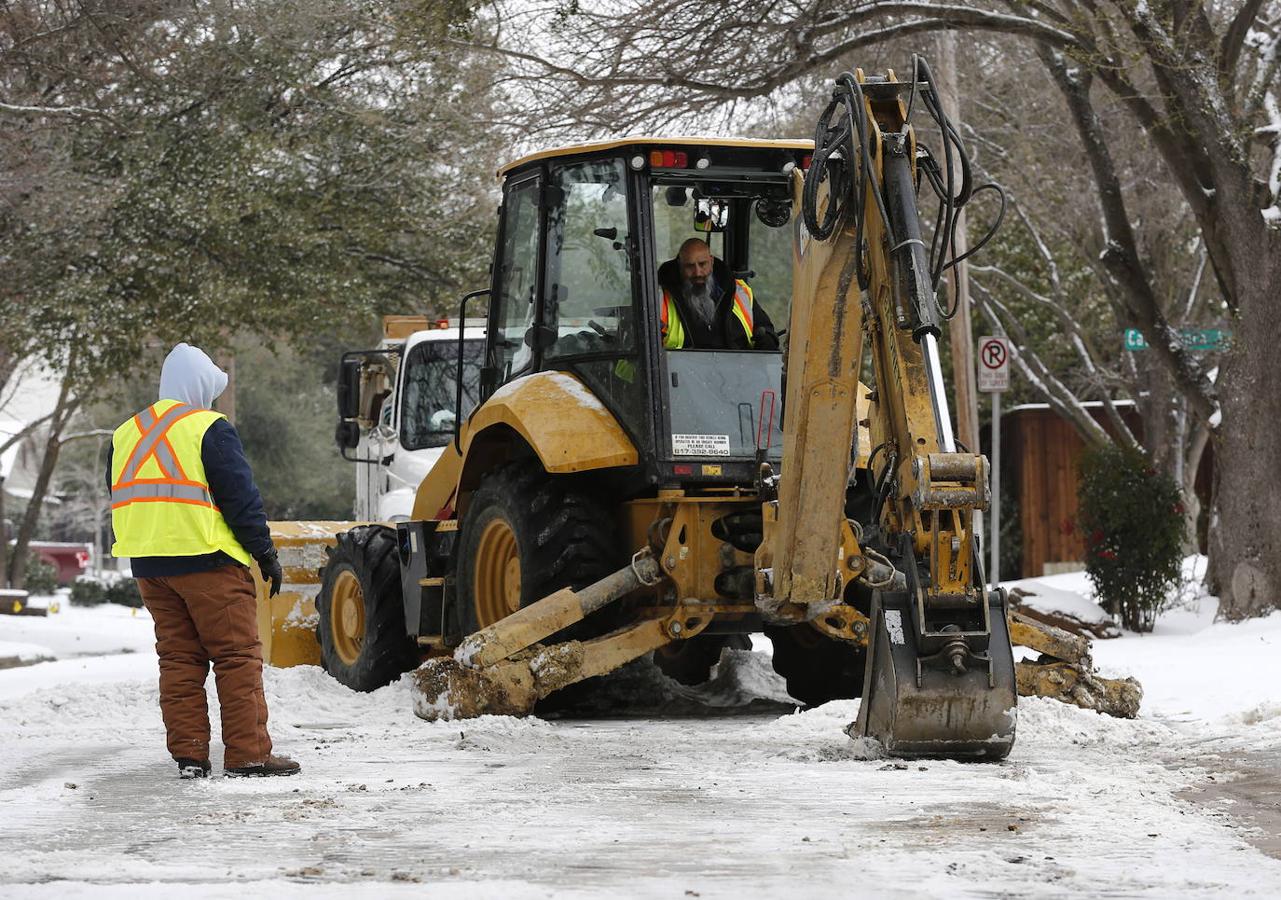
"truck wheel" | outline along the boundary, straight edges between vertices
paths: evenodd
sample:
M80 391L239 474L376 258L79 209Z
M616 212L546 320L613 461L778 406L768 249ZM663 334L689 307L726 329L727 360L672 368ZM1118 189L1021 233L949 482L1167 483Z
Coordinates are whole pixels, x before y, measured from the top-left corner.
M615 571L620 564L616 558L613 517L581 491L574 489L565 477L548 475L537 465L518 463L503 466L487 476L473 495L460 525L457 592L463 633L472 633L564 587L580 589Z
M693 686L705 683L710 679L712 669L719 661L723 649L751 650L750 636L743 634L701 634L687 640L672 642L654 651L654 662L665 675L684 685Z
M767 626L764 631L773 644L773 669L786 680L788 693L806 706L817 706L832 700L857 698L862 696L866 649L828 638L808 625L786 626Z
M406 634L395 533L381 526L361 526L338 535L335 546L327 549L328 561L322 570L322 583L316 604L319 617L317 631L323 668L340 682L354 690L368 692L388 684L419 664L420 656L416 643Z

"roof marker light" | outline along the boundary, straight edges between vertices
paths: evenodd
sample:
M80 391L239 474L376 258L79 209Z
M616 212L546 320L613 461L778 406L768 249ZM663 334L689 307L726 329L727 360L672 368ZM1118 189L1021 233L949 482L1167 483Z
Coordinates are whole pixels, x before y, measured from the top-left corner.
M700 170L708 168L710 164L710 159L704 156L697 159L695 163L695 167Z
M650 165L656 167L662 167L664 164L664 153L660 150L654 150L650 152L649 157Z
M630 165L632 169L638 171L644 168L645 164L645 159L643 155L637 154L630 159Z

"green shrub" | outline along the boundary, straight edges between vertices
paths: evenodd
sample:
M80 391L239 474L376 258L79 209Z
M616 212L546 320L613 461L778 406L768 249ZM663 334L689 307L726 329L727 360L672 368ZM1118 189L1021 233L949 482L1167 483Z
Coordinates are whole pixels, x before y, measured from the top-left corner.
M1100 605L1127 628L1141 632L1150 632L1172 589L1180 583L1184 532L1184 510L1179 489L1171 477L1157 471L1143 453L1114 446L1087 451L1082 457L1079 496L1080 523L1086 546L1086 571L1095 588Z
M80 576L72 583L69 598L71 605L85 607L98 605L107 602L106 586L101 582L85 576Z
M139 589L136 580L132 578L120 578L108 586L106 593L108 602L134 608L141 608L143 604Z
M126 577L110 577L86 575L78 577L71 587L70 602L76 606L94 606L106 603L113 603L134 608L141 608L143 604L135 579Z
M23 586L31 595L40 595L51 594L58 588L57 571L55 566L47 562L36 553L29 550L28 553Z

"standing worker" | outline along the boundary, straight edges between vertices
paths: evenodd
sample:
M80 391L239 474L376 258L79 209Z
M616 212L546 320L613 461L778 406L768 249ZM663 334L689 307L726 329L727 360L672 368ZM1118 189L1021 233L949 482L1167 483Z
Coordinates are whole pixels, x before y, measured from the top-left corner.
M248 565L255 558L273 597L281 588L282 570L272 543L261 498L235 428L210 406L227 386L228 378L201 349L179 342L163 361L158 401L126 421L114 433L106 467L112 496L113 556L129 557L144 603L154 620L160 671L160 703L169 752L177 762L181 779L207 777L211 768L209 757L210 730L205 684L212 661L221 712L225 775L231 776L293 775L301 769L297 762L274 754L266 726L268 714L262 683L262 651L257 629L256 587Z

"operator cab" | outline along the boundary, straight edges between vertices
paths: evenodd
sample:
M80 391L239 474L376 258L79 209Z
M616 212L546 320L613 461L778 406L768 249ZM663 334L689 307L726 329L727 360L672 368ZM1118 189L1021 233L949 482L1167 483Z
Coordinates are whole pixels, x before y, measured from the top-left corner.
M672 268L682 245L693 237L706 243L724 280L746 284L763 315L779 333L786 331L791 303L792 251L791 176L808 162L810 142L639 138L568 147L527 157L502 169L503 197L490 303L489 340L479 388L482 402L503 384L534 372L559 369L578 376L613 414L641 454L646 480L651 484L744 483L752 481L761 458L777 462L781 455L782 355L775 340L753 341L765 348L714 349L664 346L662 281L671 287ZM724 304L736 302L733 284L718 284Z

